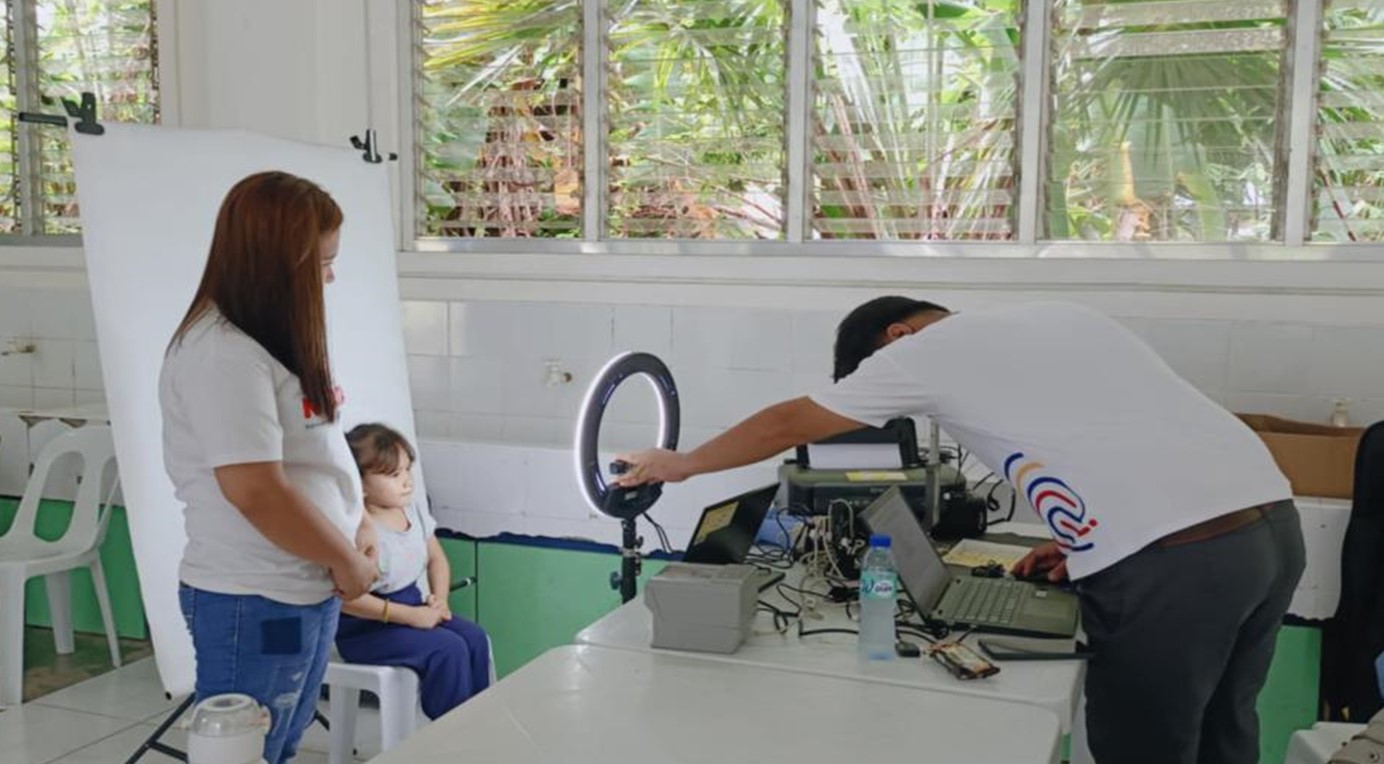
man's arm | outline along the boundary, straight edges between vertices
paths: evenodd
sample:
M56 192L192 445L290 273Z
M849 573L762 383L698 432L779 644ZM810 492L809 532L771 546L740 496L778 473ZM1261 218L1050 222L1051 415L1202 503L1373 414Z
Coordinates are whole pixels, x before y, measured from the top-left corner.
M684 453L655 449L616 457L630 465L629 469L615 481L618 485L630 486L653 482L679 482L695 475L721 471L755 463L774 456L790 448L865 427L863 423L839 415L820 406L807 397L801 397L768 407L690 452Z

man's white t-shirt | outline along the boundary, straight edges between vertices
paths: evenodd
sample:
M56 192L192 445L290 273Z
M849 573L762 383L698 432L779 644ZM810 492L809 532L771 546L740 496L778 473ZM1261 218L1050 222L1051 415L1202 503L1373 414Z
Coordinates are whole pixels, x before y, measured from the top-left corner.
M960 444L1024 495L1067 555L1069 575L1078 580L1115 563L1168 534L1229 512L1292 497L1290 487L1260 439L1248 427L1177 375L1152 349L1119 323L1095 311L1067 303L1041 303L954 314L879 350L849 376L811 399L839 415L877 427L900 415L924 414L932 418Z
M359 474L339 423L329 422L312 410L296 377L251 338L214 311L194 325L166 356L160 381L165 467L184 506L187 543L180 569L181 582L196 588L224 594L257 595L288 604L311 605L333 596L333 586L327 568L284 551L259 533L223 494L213 471L220 466L281 461L290 484L318 509L348 540L353 540L364 513Z

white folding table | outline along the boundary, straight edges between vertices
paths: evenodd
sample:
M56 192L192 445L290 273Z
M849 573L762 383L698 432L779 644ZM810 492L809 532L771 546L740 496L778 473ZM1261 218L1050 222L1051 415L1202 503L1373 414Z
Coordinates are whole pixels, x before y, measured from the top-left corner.
M754 635L733 654L656 651L652 647L652 616L640 596L603 617L575 635L575 643L635 651L682 655L700 660L761 667L874 682L1031 705L1047 709L1057 716L1064 732L1070 732L1082 690L1085 666L1081 660L1002 662L1000 673L988 679L959 681L931 658L897 659L887 662L863 663L856 656L856 637L850 634L826 634L797 637L796 627L783 634L775 634L772 615L761 611L754 622ZM857 625L848 619L842 606L820 607L821 618L804 620L804 629L854 629ZM771 588L760 595L763 600L781 607L792 607ZM966 643L977 650L976 637L1004 641L1004 636L971 636ZM803 576L799 568L788 574L788 581L795 582ZM1024 526L1010 526L1011 530L1028 531Z
M893 685L688 658L679 654L643 652L586 646L566 646L547 653L374 760L375 764L454 764L458 762L504 762L508 764L721 764L728 762L793 762L797 764L839 764L856 760L898 761L985 762L989 764L1057 764L1061 731L1056 715L1035 706L923 691Z

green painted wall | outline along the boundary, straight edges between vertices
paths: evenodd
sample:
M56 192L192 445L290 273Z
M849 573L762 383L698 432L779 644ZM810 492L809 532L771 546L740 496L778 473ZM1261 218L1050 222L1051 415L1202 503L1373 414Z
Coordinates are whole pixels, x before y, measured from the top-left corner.
M148 635L125 510L115 506L101 554L118 634L125 638L147 639ZM89 573L82 569L72 573L72 604L74 629L84 632L105 633ZM60 537L70 523L72 512L71 502L45 500L40 504L35 530L40 537L51 540ZM25 618L30 625L51 626L48 599L42 577L29 580L26 589ZM17 512L18 500L0 497L0 535L8 532Z
M453 582L476 574L476 555L477 545L475 541L466 539L440 538L439 542L451 566L451 575ZM451 593L449 597L449 605L453 613L474 622L476 618L476 596L478 588L475 584Z
M501 678L551 648L572 643L575 633L620 605L618 592L610 588L609 575L619 569L620 557L614 554L553 549L513 544L487 542L478 544L477 574L478 578L477 608L478 622L492 636L497 672ZM641 578L645 580L662 569L662 562L646 561Z
M1258 706L1260 718L1261 764L1279 764L1283 762L1290 736L1296 730L1310 727L1318 718L1321 644L1321 632L1318 628L1287 626L1280 631L1274 658L1265 687L1260 696Z

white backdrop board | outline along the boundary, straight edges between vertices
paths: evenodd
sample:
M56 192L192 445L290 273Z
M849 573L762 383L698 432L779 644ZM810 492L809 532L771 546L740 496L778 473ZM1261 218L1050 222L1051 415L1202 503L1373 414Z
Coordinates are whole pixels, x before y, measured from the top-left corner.
M86 257L107 397L143 599L163 687L174 696L190 693L196 676L192 648L177 602L178 566L185 542L182 513L164 469L157 381L165 350L200 281L220 203L231 186L245 176L265 170L282 170L310 179L329 191L343 210L344 220L335 283L326 288L333 375L347 397L341 416L346 427L364 421L385 421L416 442L402 331L389 186L384 166L365 162L359 151L310 145L239 131L200 131L106 123L102 137L71 133ZM417 496L427 496L420 469L415 470Z

